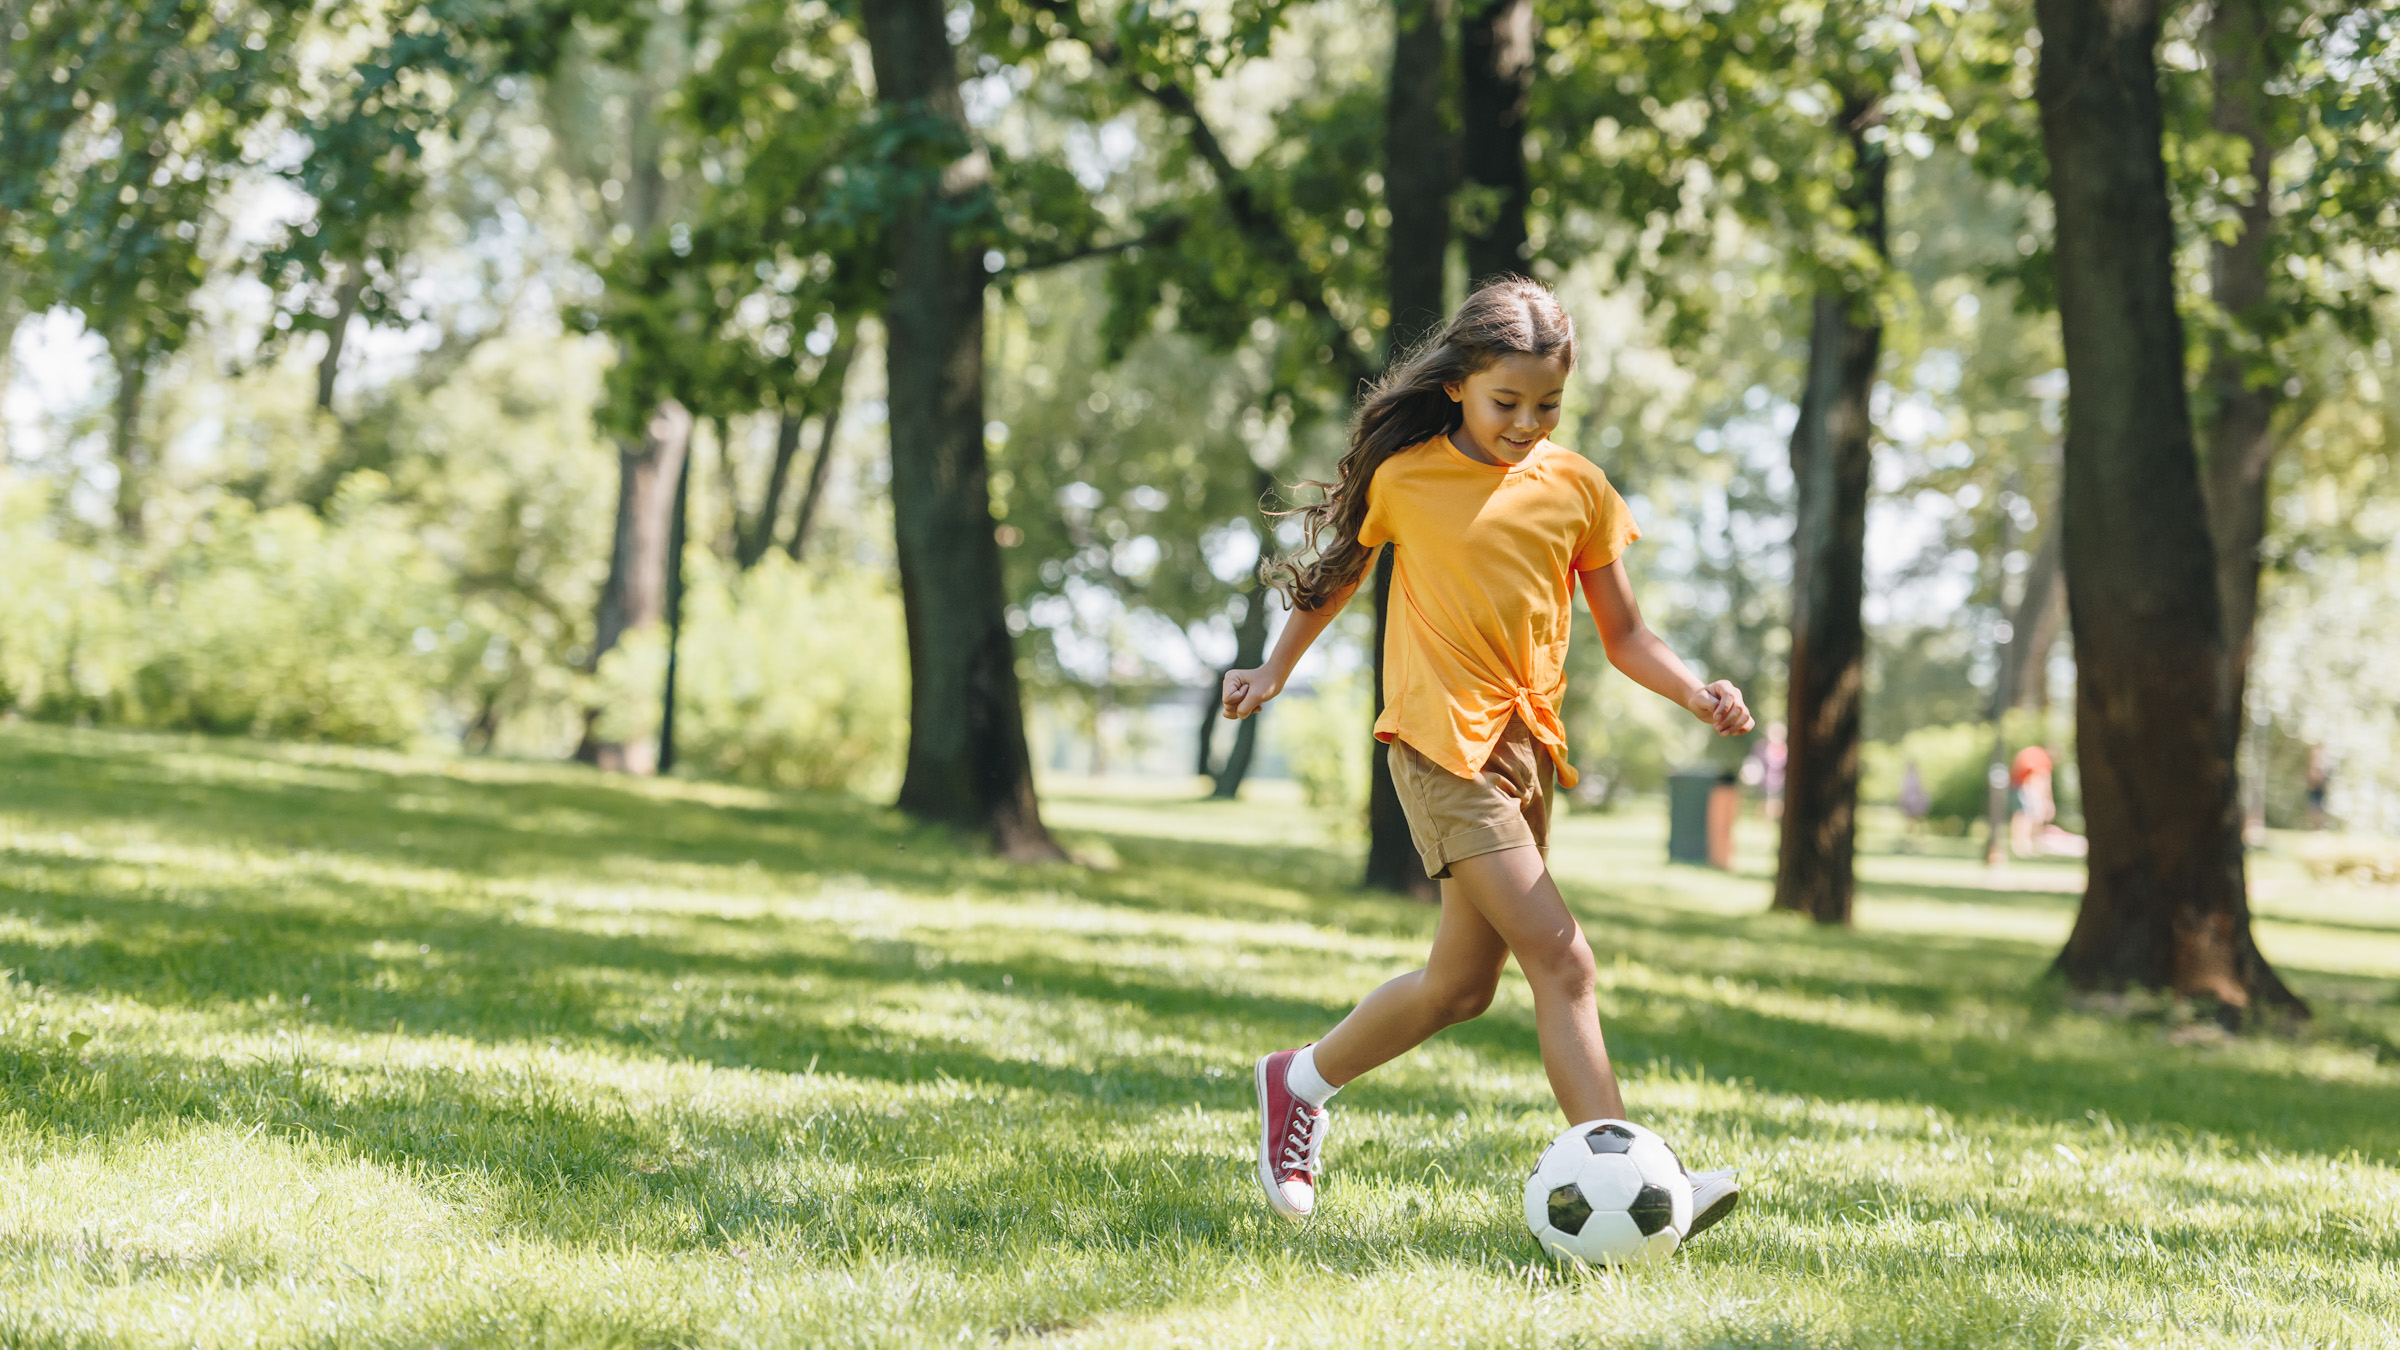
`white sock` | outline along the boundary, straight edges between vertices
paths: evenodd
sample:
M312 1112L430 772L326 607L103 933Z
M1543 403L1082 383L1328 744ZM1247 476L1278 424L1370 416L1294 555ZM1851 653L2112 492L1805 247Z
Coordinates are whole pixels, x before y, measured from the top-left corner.
M1321 1108L1340 1089L1322 1078L1314 1065L1313 1044L1298 1051L1287 1064L1286 1085L1293 1094L1313 1107Z

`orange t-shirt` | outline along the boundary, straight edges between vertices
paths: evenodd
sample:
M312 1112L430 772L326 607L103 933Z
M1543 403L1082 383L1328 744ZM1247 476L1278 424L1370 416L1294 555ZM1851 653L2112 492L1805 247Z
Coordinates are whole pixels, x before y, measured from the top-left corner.
M1379 740L1400 739L1461 778L1479 773L1512 716L1522 716L1535 737L1550 749L1562 787L1576 784L1557 705L1564 688L1575 572L1606 567L1639 533L1629 509L1598 467L1545 439L1515 465L1490 465L1468 457L1444 435L1392 455L1373 475L1358 542L1370 547L1390 542L1398 547L1385 647L1384 710L1374 729Z

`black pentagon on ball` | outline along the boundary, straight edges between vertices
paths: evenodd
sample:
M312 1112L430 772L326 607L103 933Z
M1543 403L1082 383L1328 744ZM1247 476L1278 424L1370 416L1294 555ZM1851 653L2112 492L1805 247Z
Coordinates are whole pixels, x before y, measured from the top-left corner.
M1646 1237L1663 1229L1671 1222L1673 1211L1671 1195L1665 1187L1653 1183L1644 1185L1627 1208L1628 1215L1632 1218L1641 1234Z
M1592 1154L1622 1154L1628 1152L1635 1138L1632 1132L1621 1126L1612 1124L1601 1126L1587 1133L1584 1140Z
M1578 1235L1592 1213L1592 1208L1575 1184L1570 1183L1556 1188L1550 1194L1548 1200L1548 1217L1551 1228L1571 1236Z

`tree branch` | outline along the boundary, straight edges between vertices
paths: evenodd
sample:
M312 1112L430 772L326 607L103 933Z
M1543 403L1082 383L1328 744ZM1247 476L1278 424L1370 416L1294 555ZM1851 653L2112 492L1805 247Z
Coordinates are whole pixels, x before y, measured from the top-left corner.
M1189 224L1189 217L1175 216L1160 221L1139 235L1106 243L1088 245L1045 257L1029 259L1026 263L1004 268L993 276L995 281L1003 281L1048 270L1097 257L1109 256L1135 249L1172 242Z
M1333 313L1322 286L1296 242L1269 205L1261 201L1247 177L1232 162L1190 91L1179 83L1162 78L1145 76L1130 83L1169 116L1184 120L1192 148L1210 168L1222 192L1224 204L1238 229L1276 257L1286 271L1289 284L1307 312L1332 329L1334 358L1353 388L1373 381L1376 370L1352 342L1348 326ZM1126 62L1126 52L1112 36L1092 31L1083 21L1073 0L1031 0L1032 7L1050 14L1103 65L1122 72Z

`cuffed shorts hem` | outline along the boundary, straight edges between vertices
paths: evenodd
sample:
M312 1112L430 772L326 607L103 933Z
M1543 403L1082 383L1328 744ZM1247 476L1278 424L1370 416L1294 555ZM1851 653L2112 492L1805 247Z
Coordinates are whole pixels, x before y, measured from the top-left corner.
M1534 846L1547 858L1547 844L1535 838L1532 829L1520 822L1514 827L1482 827L1449 836L1420 851L1429 877L1437 880L1450 878L1452 864L1477 856L1523 846Z

